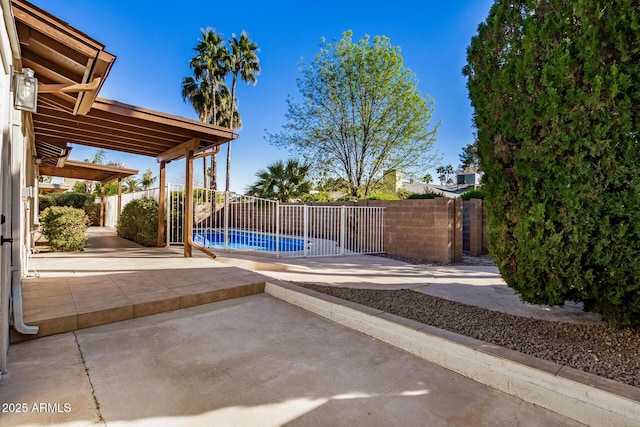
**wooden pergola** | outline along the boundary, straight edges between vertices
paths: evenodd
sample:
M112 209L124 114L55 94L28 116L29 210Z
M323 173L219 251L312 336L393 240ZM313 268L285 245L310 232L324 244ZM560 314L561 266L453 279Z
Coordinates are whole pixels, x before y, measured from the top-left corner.
M100 217L100 225L104 227L104 185L113 182L117 181L118 185L117 196L117 212L120 213L122 204L122 179L133 176L138 175L138 170L131 169L108 165L103 165L85 162L66 160L63 166L41 165L38 172L43 175L86 180L98 182L101 184Z
M38 111L31 116L35 155L40 161L40 175L62 176L71 148L70 144L76 144L157 158L159 164L160 206L158 245L163 245L164 225L165 173L166 163L186 157L187 194L191 193L193 186L193 159L237 137L230 129L98 97L98 93L111 69L116 57L106 51L103 44L45 11L23 0L12 0L12 8L20 42L22 66L34 69L38 82ZM192 207L187 203L184 256L191 256ZM78 179L92 179L85 168L86 175L76 174Z

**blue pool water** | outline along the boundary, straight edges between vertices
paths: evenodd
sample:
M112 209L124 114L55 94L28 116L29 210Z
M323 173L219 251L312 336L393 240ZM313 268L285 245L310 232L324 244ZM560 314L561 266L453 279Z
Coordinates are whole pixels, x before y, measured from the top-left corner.
M276 237L248 232L229 230L229 241L228 248L233 249L276 251ZM210 230L204 231L194 231L193 236L194 243L209 248L224 248L224 234L222 231ZM286 237L279 237L279 250L283 252L304 251L304 243L303 239L299 239Z

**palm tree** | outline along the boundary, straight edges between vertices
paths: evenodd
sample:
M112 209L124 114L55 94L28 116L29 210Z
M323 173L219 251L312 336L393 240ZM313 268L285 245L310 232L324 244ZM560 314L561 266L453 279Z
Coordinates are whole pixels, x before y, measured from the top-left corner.
M446 169L444 166L440 166L436 168L436 172L440 175L438 177L441 182L441 185L443 185L447 178L446 173Z
M103 149L99 149L94 155L92 159L86 159L83 161L90 163L103 165L106 154L106 151ZM85 180L84 184L86 193L91 194L93 193L96 187L96 182L89 180Z
M231 126L229 111L231 107L229 89L225 86L219 90L216 94L218 109L217 114L218 114L217 121L218 125L223 127L230 128ZM234 108L233 115L233 130L239 130L242 128L242 122L238 110Z
M206 80L197 80L192 77L184 77L182 85L182 96L184 101L187 101L191 104L198 115L200 121L205 122L211 122L212 115L212 109L211 96L212 92Z
M233 75L231 91L231 95L229 101L230 109L229 118L229 128L234 130L235 93L238 75L244 83L249 83L256 84L257 80L256 76L260 73L260 69L259 60L256 54L259 49L257 44L250 40L249 36L243 31L238 39L234 33L229 41L231 51L228 57L228 64L229 70ZM226 174L225 191L229 191L230 183L230 172L231 140L227 144Z
M256 173L258 180L251 186L247 190L247 194L270 199L276 199L284 202L288 202L292 199L309 193L312 187L311 182L307 180L307 175L311 166L304 164L301 165L298 161L291 159L286 164L280 160L268 166L266 170L261 170Z
M450 164L446 166L445 171L447 176L447 180L449 180L449 176L453 174L454 173L454 169L453 168Z
M182 85L182 95L184 102L188 101L193 107L202 122L211 122L212 116L212 104L210 100L212 92L206 80L197 81L192 77L184 77ZM203 172L205 179L205 185L208 170L206 157L203 157ZM211 175L209 185L210 188L216 189L217 185L215 177ZM215 154L212 158L212 165L215 170Z
M126 193L132 193L140 190L139 181L134 177L128 177L123 180L124 185L123 186L123 191Z
M152 185L153 185L157 178L152 176L153 172L149 167L143 174L140 183L142 186L144 190L148 190L148 188Z
M104 160L106 155L106 151L104 149L101 149L97 150L92 159L86 159L83 161L95 164L100 164L100 165L104 164Z
M225 86L224 80L229 72L228 65L229 52L224 45L224 39L222 34L217 33L215 29L208 28L201 30L202 39L199 39L195 48L196 56L190 60L190 66L194 73L195 81L199 81L201 92L206 95L206 99L211 103L210 111L213 125L217 125L217 108L215 94Z
M184 77L182 87L182 95L184 100L190 102L198 114L200 121L218 125L220 117L219 111L221 106L220 93L228 90L224 82L228 70L227 66L229 53L224 44L223 34L218 34L215 29L201 30L202 39L199 39L195 48L196 56L189 61L195 77ZM217 159L215 153L211 158L211 168L207 169L206 157L203 158L203 173L206 181L207 171L210 175L209 187L215 190L217 189Z

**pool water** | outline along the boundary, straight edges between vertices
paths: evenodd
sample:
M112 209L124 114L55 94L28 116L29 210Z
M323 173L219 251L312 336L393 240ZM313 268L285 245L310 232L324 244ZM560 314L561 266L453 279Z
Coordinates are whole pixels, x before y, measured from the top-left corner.
M229 230L228 235L229 239L228 248L233 249L276 251L276 242L279 241L279 251L283 252L304 251L304 243L303 239L299 239L287 237L279 237L277 241L275 236L271 236L248 232ZM194 231L193 238L194 243L209 248L225 248L224 235L223 231L209 230L204 231Z

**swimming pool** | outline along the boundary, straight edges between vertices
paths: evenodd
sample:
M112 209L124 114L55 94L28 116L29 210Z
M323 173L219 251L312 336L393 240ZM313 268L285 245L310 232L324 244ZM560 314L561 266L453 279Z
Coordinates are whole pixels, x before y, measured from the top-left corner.
M295 238L285 237L279 237L276 241L276 237L268 235L252 232L229 230L228 235L229 240L228 245L228 249L260 250L265 251L276 251L277 249L282 252L295 252L304 250L304 240ZM209 248L225 248L224 232L216 230L205 230L203 231L194 231L193 236L194 243Z

